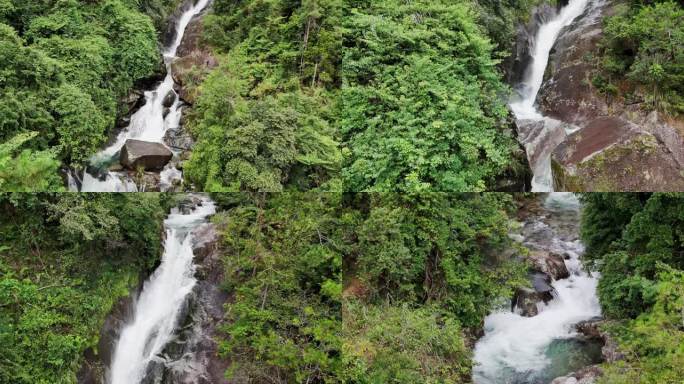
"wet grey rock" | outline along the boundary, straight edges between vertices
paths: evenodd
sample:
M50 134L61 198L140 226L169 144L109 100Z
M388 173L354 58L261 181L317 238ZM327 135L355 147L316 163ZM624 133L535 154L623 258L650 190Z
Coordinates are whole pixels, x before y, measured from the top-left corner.
M136 112L145 105L146 101L143 90L135 89L131 91L130 90L129 94L122 99L121 102L126 108L126 116L119 120L118 126L122 127L127 126L130 122L130 116Z
M174 103L176 100L176 93L172 90L170 90L167 94L162 101L162 106L166 108L170 108Z
M518 25L517 38L511 50L512 54L507 60L504 67L508 68L507 73L507 77L508 83L516 85L523 81L526 74L526 70L532 61L532 54L534 47L534 41L537 33L540 27L555 16L558 8L548 4L544 4L533 9L532 14L527 25Z
M183 0L182 4L170 15L166 24L166 28L162 35L163 46L169 46L176 38L179 20L183 13L184 13L191 9L195 2L195 0Z
M160 384L164 383L164 372L166 368L165 363L158 359L153 359L148 365L142 380L141 380L140 384Z
M194 145L194 141L191 135L186 132L180 128L172 128L167 130L164 137L164 142L170 147L174 149L186 151L191 150Z
M603 346L601 350L603 358L607 363L624 360L625 356L623 352L620 351L617 341L607 332L600 328L604 323L605 321L597 318L578 323L575 327L577 331L585 337L590 339L601 340L603 344Z
M528 288L521 288L517 289L511 303L511 306L520 310L520 315L527 317L537 316L539 313L537 306L538 303L547 303L552 300L554 291L552 287L548 285L549 289L540 290Z
M534 269L550 276L556 280L568 278L570 275L562 256L552 252L544 251L531 251L528 258L532 263Z
M551 119L537 120L526 120L518 120L517 125L519 134L518 141L524 146L530 166L533 170L539 168L543 163L553 152L553 150L567 138L566 129L571 127L558 120Z
M123 166L134 171L140 168L147 170L161 170L173 158L173 154L167 147L160 143L156 143L130 139L124 144L120 154L120 161Z

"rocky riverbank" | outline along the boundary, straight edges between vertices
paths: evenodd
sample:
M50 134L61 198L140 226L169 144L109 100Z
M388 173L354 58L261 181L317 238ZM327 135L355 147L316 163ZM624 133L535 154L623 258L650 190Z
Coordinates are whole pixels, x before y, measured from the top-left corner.
M533 146L532 157L542 150L551 151L551 157L555 189L565 191L675 191L684 189L684 137L684 122L661 114L646 106L643 102L629 103L601 93L593 84L593 77L596 73L601 56L600 46L604 19L614 13L616 2L600 0L590 3L584 13L562 32L551 53L543 85L538 95L537 102L543 115L556 120L556 128L546 131L547 137L533 137L538 146Z

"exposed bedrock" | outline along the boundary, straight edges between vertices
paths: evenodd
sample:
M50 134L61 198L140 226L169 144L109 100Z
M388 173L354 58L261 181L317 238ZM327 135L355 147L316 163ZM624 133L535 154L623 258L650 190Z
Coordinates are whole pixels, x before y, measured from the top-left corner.
M551 278L546 274L538 272L534 272L530 274L530 279L532 284L532 288L523 288L517 289L512 300L511 305L512 311L518 310L521 316L530 317L536 316L539 313L538 304L543 303L545 304L551 301L554 297L555 291L551 284Z
M503 171L496 179L494 183L493 191L500 192L526 192L531 190L531 184L533 175L531 165L526 154L526 149L518 137L521 133L520 128L511 115L506 123L507 125L504 129L507 135L511 135L515 138L517 145L512 154L513 158L508 168Z
M182 100L189 104L193 104L196 100L199 94L198 86L211 70L219 65L217 59L213 56L212 49L204 44L202 39L203 29L203 17L207 11L206 10L194 17L186 29L185 34L177 52L177 58L172 62L171 66L176 90Z
M551 277L555 280L568 278L570 275L565 263L563 256L557 254L553 252L545 251L531 251L527 259L533 264L533 269Z
M608 1L598 1L590 4L586 11L572 25L562 32L551 53L546 78L537 99L541 111L544 115L580 128L568 136L552 153L552 165L555 189L566 191L675 191L684 189L684 140L682 136L684 123L648 110L643 104L626 105L620 100L613 99L598 92L591 80L597 69L596 62L600 54L598 45L602 37L602 20L613 13L613 3Z

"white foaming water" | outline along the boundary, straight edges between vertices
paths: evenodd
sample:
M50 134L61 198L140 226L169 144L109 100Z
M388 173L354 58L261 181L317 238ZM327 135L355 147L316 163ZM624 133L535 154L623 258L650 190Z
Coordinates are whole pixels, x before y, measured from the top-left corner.
M535 44L532 56L531 67L526 69L526 76L516 99L510 106L517 119L538 120L544 119L535 106L537 95L542 85L545 71L548 64L549 55L562 29L570 25L584 10L590 0L571 0L552 20L541 26L535 38ZM553 191L551 163L549 153L548 158L545 157L533 171L532 192L549 192Z
M163 99L173 90L174 83L171 68L171 64L176 57L177 51L182 41L186 29L192 18L201 12L211 0L200 0L178 19L176 36L173 42L163 53L167 71L167 75L155 90L145 92L146 103L135 113L131 117L131 121L128 127L120 132L113 144L93 156L90 163L96 165L106 163L112 159L121 149L128 139L162 143L166 130L179 127L181 116L181 103L177 95L174 103L170 108L168 115L164 117ZM91 175L84 171L82 179L81 192L137 192L139 187L123 172L108 172L102 180ZM175 169L175 167L168 165L164 170ZM75 184L68 186L73 192Z
M573 338L577 335L573 328L576 323L602 315L596 292L598 275L585 272L579 259L584 247L579 241L565 241L559 238L554 238L549 250L567 254L570 258L564 262L570 274L569 278L555 281L551 284L558 294L547 304L539 304L540 313L532 317L524 317L512 312L502 310L485 317L485 335L476 344L474 358L476 365L473 371L473 380L477 384L528 383L551 363L546 354L547 349L554 340ZM577 211L579 203L572 194L550 194L546 204L551 212L562 215L562 210ZM538 221L535 225L547 225Z
M208 216L215 212L215 204L211 201L203 198L203 204L189 214L180 214L176 208L165 221L166 239L161 264L145 284L136 304L132 321L123 329L114 354L109 374L109 384L139 384L144 375L146 367L155 356L161 352L173 334L178 322L178 314L196 283L192 247L192 230L204 222Z

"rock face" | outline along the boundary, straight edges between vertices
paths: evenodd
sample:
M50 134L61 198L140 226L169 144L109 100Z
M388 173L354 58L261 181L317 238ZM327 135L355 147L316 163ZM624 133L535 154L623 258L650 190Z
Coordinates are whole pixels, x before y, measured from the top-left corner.
M192 104L196 101L198 94L198 86L209 72L218 65L218 61L213 55L210 48L202 45L203 21L203 12L194 18L188 26L181 44L178 49L177 54L178 58L172 62L171 67L176 88L180 98L188 104Z
M126 321L132 317L134 309L134 301L142 289L142 283L145 279L141 276L140 280L141 284L136 287L132 287L130 295L119 300L105 320L100 332L97 350L87 349L84 354L84 361L77 375L77 382L80 384L105 384L105 370L110 364L115 350L116 344L120 337L121 332L126 324Z
M120 154L120 161L123 166L129 169L134 170L142 167L146 170L161 170L173 158L173 154L167 147L160 143L156 143L130 139L124 144Z
M579 128L554 150L552 156L555 189L565 191L675 191L684 189L684 140L681 133L684 129L684 122L647 112L648 108L639 103L628 105L622 101L600 93L591 82L597 70L596 57L600 57L599 46L602 36L602 19L614 13L614 2L599 0L589 4L587 10L569 27L562 32L551 53L546 78L537 99L540 110L544 115Z
M521 120L517 122L519 135L517 140L524 145L529 163L532 169L538 169L547 158L552 155L552 150L567 138L566 129L570 127L558 120L550 119L545 120Z
M653 134L632 122L616 117L598 117L589 121L584 128L570 136L567 141L558 146L554 152L552 160L552 168L554 172L554 183L559 190L578 191L676 191L684 189L684 179L682 175L682 166L671 151ZM656 128L666 130L661 125Z
M175 339L164 350L162 354L165 358L160 369L150 375L151 383L156 383L155 379L163 378L163 383L174 384L229 384L224 374L231 361L218 357L217 329L224 317L224 305L231 297L219 287L223 279L223 267L218 246L220 239L216 227L209 222L193 230L193 252L197 269L198 282L182 315L180 316L182 325ZM192 199L186 202L181 202L181 209L190 208L197 202Z
M556 14L557 8L547 4L543 4L535 9L527 25L518 25L516 41L511 50L512 54L503 65L507 70L507 79L509 84L518 84L522 82L525 76L525 72L532 60L532 52L534 47L536 35L540 27L552 18Z
M170 147L174 149L180 150L187 151L191 150L194 144L192 136L180 128L172 128L168 129L164 137L164 142Z

